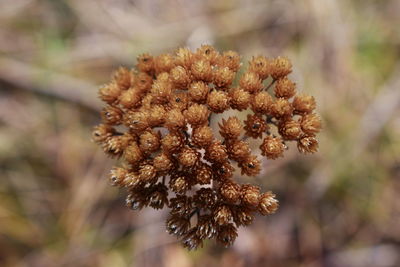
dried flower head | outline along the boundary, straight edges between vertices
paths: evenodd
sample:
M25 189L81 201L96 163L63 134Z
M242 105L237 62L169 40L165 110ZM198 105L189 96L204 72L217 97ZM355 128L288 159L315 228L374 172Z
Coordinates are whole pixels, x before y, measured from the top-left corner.
M137 57L136 69L120 68L114 73L110 82L99 89L99 97L106 104L101 113L102 123L94 128L92 138L108 156L120 158L124 167L114 167L109 176L111 184L128 190L126 205L134 210L150 207L156 209L168 209L170 214L166 221L167 232L176 236L187 249L201 248L204 239L214 239L225 246L232 245L237 236L237 228L251 224L256 214L267 215L274 213L278 207L278 202L272 192L263 193L257 185L241 184L234 179L235 169L239 168L242 175L257 176L261 170L261 161L253 149L250 140L260 142L260 154L268 159L276 159L282 156L287 147L285 142L295 141L300 153L315 153L318 148L317 134L321 128L321 119L315 112L316 102L312 96L296 96L296 84L287 77L293 71L289 59L281 57L270 59L263 56L253 57L243 75L236 77L241 65L239 53L228 51L221 54L211 45L203 45L194 52L186 48L178 48L174 54L164 54L154 57L147 53ZM246 111L243 115L225 114L215 115L229 110ZM219 129L212 129L215 119Z

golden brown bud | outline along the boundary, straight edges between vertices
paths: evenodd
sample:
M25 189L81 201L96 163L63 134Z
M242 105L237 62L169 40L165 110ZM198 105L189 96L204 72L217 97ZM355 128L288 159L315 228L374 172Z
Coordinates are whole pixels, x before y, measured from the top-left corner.
M184 113L185 116L187 120L192 126L201 125L207 122L209 117L210 113L206 106L205 105L197 104L196 103L189 106L189 107Z
M204 163L202 164L197 165L195 171L196 178L196 182L201 185L210 184L211 180L213 177L213 175L211 167Z
M227 67L231 70L235 72L237 72L241 64L240 63L240 58L239 54L233 51L225 51L219 58L217 64L219 66Z
M168 153L176 153L180 151L183 147L184 143L184 139L182 135L177 133L170 133L163 137L161 141L162 145L162 149Z
M179 89L186 89L191 80L190 79L189 75L185 68L181 66L176 66L171 70L170 75L171 80L175 87Z
M268 126L265 121L262 117L254 114L248 114L246 119L245 122L245 126L244 128L246 132L246 135L251 137L254 138L261 138L263 133L265 133L268 128Z
M224 225L219 227L217 233L217 241L226 247L231 246L234 242L237 236L238 236L236 227L231 223L230 224Z
M126 176L128 172L126 169L119 167L113 167L110 172L109 177L109 179L112 185L115 186L125 186L124 181Z
M257 74L253 72L245 72L241 77L239 81L240 87L245 90L252 94L259 92L262 89L263 85L261 80Z
M154 127L162 125L165 121L165 119L167 112L164 106L160 105L153 105L148 112L148 122L150 126Z
M293 104L294 112L297 114L310 113L315 109L316 105L316 104L315 100L313 96L309 96L304 95L300 96L296 96L293 101L292 106Z
M229 92L231 107L240 111L246 109L249 105L251 101L251 94L248 92L244 90L239 88L234 88L236 89L233 89Z
M280 79L278 79L274 89L275 96L279 98L284 98L288 99L292 97L296 94L296 84L288 79L289 78L285 77Z
M201 47L197 49L195 54L196 58L210 62L211 64L215 64L218 59L219 55L219 54L215 49L215 48L210 45L202 45Z
M92 138L94 142L101 145L108 139L115 134L115 129L109 125L104 124L100 124L95 127L94 128L92 134Z
M124 151L124 157L126 161L134 165L138 164L143 158L143 154L136 142L133 142L129 145L128 145Z
M279 118L283 117L290 116L292 115L293 109L290 103L287 99L282 98L278 98L273 104L271 107L271 112L274 117Z
M239 162L239 166L241 169L241 174L244 175L251 176L255 176L259 174L261 169L261 164L260 160L258 160L257 156L253 155L250 155L250 156L243 160L244 161Z
M305 136L298 140L297 146L299 151L302 153L306 154L309 153L314 153L318 151L318 142L314 136Z
M302 134L302 130L299 122L291 119L283 121L279 124L279 132L282 137L287 140L297 140Z
M181 165L185 167L191 167L195 165L198 162L199 158L199 153L195 150L191 148L187 147L184 147L180 152L178 156L178 160Z
M149 206L153 207L155 209L161 209L165 206L163 205L168 205L168 188L164 185L160 183L159 183L152 187L151 191L148 196Z
M266 92L260 92L256 94L255 94L251 103L251 109L256 113L264 114L268 114L271 113L272 106L273 104L273 100L271 96Z
M215 179L218 181L222 182L226 180L226 179L230 179L233 175L233 173L235 170L231 164L230 165L229 161L225 161L221 163L217 162L212 165L212 167Z
M223 196L225 200L231 203L236 203L239 199L241 193L240 191L240 187L236 182L232 181L225 181L220 188L220 192L222 196Z
M156 74L159 74L163 72L168 72L173 68L175 67L175 64L173 56L169 54L162 54L155 58L154 63Z
M218 87L225 87L230 86L234 78L235 73L227 67L219 67L221 68L217 68L214 72L214 76L213 80L215 85Z
M186 92L178 91L171 95L171 99L169 105L170 108L173 109L178 109L182 111L186 109L189 103L189 98L187 93Z
M275 159L283 156L284 148L281 138L277 137L268 136L264 138L263 142L260 146L261 154L269 159Z
M192 141L195 145L199 147L204 148L208 147L212 142L214 138L212 129L209 126L205 125L201 125L203 126L199 126L193 129L192 136Z
M111 104L117 100L121 93L121 90L119 86L114 82L111 83L106 85L105 85L99 89L99 95L100 99L109 104Z
M174 164L171 159L170 156L165 153L161 153L155 157L153 161L153 165L156 169L156 170L160 172L164 172L172 170L174 166Z
M134 80L134 76L132 72L128 69L124 67L121 67L117 69L117 70L113 75L113 79L120 89L125 90L132 86Z
M119 104L126 108L138 107L140 104L141 100L141 96L135 88L130 88L130 89L123 91L119 97Z
M159 132L155 133L154 131L150 130L143 132L139 137L139 146L142 152L153 152L158 150L160 146L160 134Z
M277 79L282 78L286 76L292 72L292 65L289 59L285 57L279 57L274 59L273 59L270 64L270 68L271 75L273 79Z
M215 222L220 225L224 225L229 223L232 219L232 213L229 207L225 205L222 205L215 210L214 217Z
M191 71L194 77L198 80L209 82L212 80L212 68L209 61L202 60L198 60L193 63L191 67Z
M303 131L307 134L312 135L318 133L321 129L322 125L321 124L321 119L317 114L313 113L311 114L307 114L302 117L301 122L301 127Z
M263 80L267 78L269 76L270 72L270 65L269 61L266 57L262 56L256 56L258 57L253 57L251 61L249 63L249 71L258 74L261 79Z
M176 65L182 66L186 68L186 69L190 69L191 65L192 64L194 60L194 56L192 52L187 48L180 48L176 51L175 60Z
M156 170L154 166L150 164L144 164L139 167L138 175L140 180L146 183L152 183L156 182L157 176L156 177L157 173Z
M139 55L137 58L137 64L136 66L140 71L148 73L152 73L154 70L154 60L152 56L146 53L145 54Z
M270 191L266 192L261 195L258 207L259 212L263 215L268 215L274 213L277 209L279 205L277 200L275 198L275 194L274 194Z
M197 236L201 239L208 239L212 238L216 235L217 231L217 228L213 219L210 215L201 215L203 216L199 216L198 221L196 232Z
M222 120L222 124L220 123L218 124L220 128L220 135L226 139L238 139L242 131L243 127L240 121L237 117L229 117L227 120L223 119Z
M193 82L189 87L188 92L190 99L196 102L202 103L206 101L207 99L208 94L210 90L210 88L203 82L199 81L197 82Z
M241 226L246 226L251 224L254 219L253 212L252 210L247 207L239 207L235 209L233 213L233 219L235 223L238 227Z
M126 113L123 119L123 123L133 131L136 132L140 132L144 130L149 127L148 120L148 113L144 111L130 111Z
M153 84L151 88L151 92L150 92L153 98L152 99L153 103L160 104L165 104L169 102L171 97L172 91L172 85L169 81L157 80L153 83Z
M167 232L174 235L179 236L185 235L188 231L190 227L190 221L183 217L172 215L167 220L166 229L167 227Z
M211 110L212 111L216 113L221 113L228 109L229 109L230 105L229 101L229 97L227 93L226 92L214 90L215 91L211 91L208 95L207 103L209 107Z
M205 154L205 158L207 161L214 162L222 162L226 161L228 157L226 147L223 145L222 145L220 141L215 141L217 142L213 142L206 150Z
M230 142L228 142L227 148L229 156L229 158L238 162L244 161L246 159L250 156L251 152L251 150L248 143L244 141L240 140L234 140Z
M148 92L151 88L153 81L152 77L146 73L144 72L140 72L137 76L135 80L133 87L137 88L137 91L140 93L144 93Z
M178 194L183 194L188 190L189 190L191 186L189 182L188 183L188 178L185 173L181 172L177 172L173 174L172 173L170 180L169 185L172 191L173 191Z
M183 115L181 111L177 109L173 109L167 113L164 126L166 127L171 131L184 128L186 124L184 115Z
M255 207L259 204L260 194L260 189L259 187L248 184L244 184L246 185L242 185L241 190L241 201L245 204L250 206Z

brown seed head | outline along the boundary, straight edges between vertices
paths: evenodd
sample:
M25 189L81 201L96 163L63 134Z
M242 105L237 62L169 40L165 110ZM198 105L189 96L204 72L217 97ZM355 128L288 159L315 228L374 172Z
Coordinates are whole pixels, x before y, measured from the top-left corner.
M260 116L253 114L248 114L246 119L244 128L246 132L246 135L249 136L253 138L261 138L268 128L268 125L267 125L265 120Z
M283 156L284 148L281 138L277 137L268 136L266 137L265 137L261 145L260 146L261 154L269 159L275 159Z
M239 81L240 87L245 90L252 94L259 92L262 89L263 85L261 80L258 74L254 72L245 72L241 77Z
M292 97L296 94L296 84L288 79L289 78L285 77L278 80L277 81L274 90L275 96L279 98L284 98L288 99Z
M253 57L251 61L249 63L249 71L258 74L261 79L263 80L265 79L269 76L270 72L270 66L269 61L266 57L262 56L256 56L258 57Z
M292 65L289 59L285 57L279 57L274 59L273 59L270 64L270 69L271 75L273 79L277 79L282 78L286 76L292 72Z

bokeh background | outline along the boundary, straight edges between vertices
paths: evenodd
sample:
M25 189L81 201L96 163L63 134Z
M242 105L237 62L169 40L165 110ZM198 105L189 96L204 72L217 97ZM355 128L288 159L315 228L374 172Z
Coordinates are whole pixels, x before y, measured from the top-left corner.
M0 266L219 266L400 266L400 0L336 0L273 1L259 0L176 0L170 1L146 0L0 0ZM177 46L187 46L194 49L204 43L213 44L218 50L235 50L242 54L245 63L252 55L289 56L295 68L291 78L297 82L298 90L315 96L324 122L319 153L305 157L292 148L285 158L266 163L265 174L255 180L265 189L274 190L280 201L280 209L275 215L257 218L252 226L241 230L234 246L226 250L210 241L199 251L187 252L164 229L165 212L149 210L133 212L123 206L125 193L109 186L106 175L113 163L90 140L92 127L99 122L101 104L96 95L97 87L109 80L112 70L121 65L133 67L137 55L146 52L154 54L173 51Z

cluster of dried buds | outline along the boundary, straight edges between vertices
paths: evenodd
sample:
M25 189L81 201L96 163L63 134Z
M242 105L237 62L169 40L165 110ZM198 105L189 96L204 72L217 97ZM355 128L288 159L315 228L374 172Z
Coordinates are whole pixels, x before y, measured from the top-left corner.
M149 206L156 209L169 208L170 215L166 222L167 231L179 237L184 246L192 250L201 246L204 239L214 239L226 246L231 245L237 236L237 227L251 224L256 212L266 216L276 211L279 203L272 192L261 192L259 187L251 184L240 184L232 179L235 166L240 169L242 175L255 176L260 172L260 159L252 153L247 139L260 137L260 154L268 159L276 159L283 156L287 141L296 141L299 152L306 153L316 152L318 143L315 137L321 127L320 117L313 112L316 104L312 96L296 96L296 85L286 77L292 71L289 59L280 57L272 59L262 56L252 57L248 69L234 82L237 72L241 66L240 57L236 52L228 51L220 54L212 46L203 45L194 52L182 47L173 54L163 54L156 57L146 54L138 56L136 69L118 68L110 83L100 88L99 95L106 105L102 112L103 123L94 128L93 138L108 155L124 159L123 167L116 167L111 170L110 179L112 184L128 190L126 205L135 210ZM230 109L248 112L247 119L242 121L235 116L220 120L219 127L220 139L210 126L210 119L213 114L222 113Z

